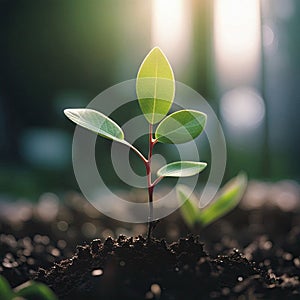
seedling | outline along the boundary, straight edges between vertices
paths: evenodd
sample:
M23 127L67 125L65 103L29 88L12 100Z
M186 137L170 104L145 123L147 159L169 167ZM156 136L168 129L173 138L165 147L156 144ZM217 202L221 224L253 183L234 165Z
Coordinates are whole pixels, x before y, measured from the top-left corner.
M197 198L187 186L183 185L178 185L176 189L177 189L177 196L182 205L180 207L183 218L186 224L191 228L199 225L203 228L228 213L236 207L240 201L246 189L247 185L247 178L246 174L241 172L238 176L230 180L219 192L213 201L205 207L201 209L198 204L199 200Z
M0 299L2 300L27 299L27 300L34 299L53 300L57 300L57 298L50 288L49 289L46 285L32 281L25 282L25 283L13 289L12 290L10 286L6 279L2 276L0 276Z
M194 110L185 109L177 111L167 116L173 102L175 93L175 83L173 71L167 59L161 50L157 46L146 56L139 69L136 84L136 92L139 105L149 125L149 144L148 153L147 158L135 147L125 140L123 131L118 124L108 117L100 112L90 109L68 109L64 110L65 115L71 120L77 124L103 137L123 144L131 148L141 159L144 163L147 177L148 199L149 207L148 230L148 241L151 237L154 223L153 214L153 191L157 184L165 177L183 177L192 176L204 170L207 164L203 162L187 161L178 161L167 164L158 170L156 179L152 180L152 170L151 165L153 149L156 143L175 144L179 144L188 142L194 139L201 134L205 126L207 117L204 113ZM156 126L155 133L153 127Z

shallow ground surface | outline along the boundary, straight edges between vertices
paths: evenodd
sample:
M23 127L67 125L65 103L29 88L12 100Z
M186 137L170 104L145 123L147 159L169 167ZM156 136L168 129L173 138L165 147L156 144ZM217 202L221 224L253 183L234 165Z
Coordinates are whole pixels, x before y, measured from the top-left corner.
M146 227L142 225L131 226L116 222L99 214L83 199L75 194L68 195L64 204L57 203L51 195L46 195L36 208L24 203L15 206L2 204L0 224L1 231L0 240L0 273L6 277L14 287L34 276L49 285L58 294L60 299L206 299L210 298L223 299L300 299L300 287L298 279L300 272L300 214L298 204L297 193L290 194L281 187L275 195L268 192L272 189L259 190L246 194L246 199L241 206L225 217L204 229L192 229L193 236L188 237L190 229L185 226L178 211L159 223L154 233L157 238L165 237L167 242L157 239L149 243L137 235L145 233ZM290 197L277 197L282 191ZM132 239L122 236L118 238L120 234L137 237ZM106 239L110 235L115 239ZM48 214L44 213L46 206Z

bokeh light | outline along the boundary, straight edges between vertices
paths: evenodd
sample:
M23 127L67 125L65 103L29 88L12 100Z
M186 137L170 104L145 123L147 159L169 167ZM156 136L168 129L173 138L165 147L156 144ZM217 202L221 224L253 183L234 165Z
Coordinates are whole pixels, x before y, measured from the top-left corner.
M215 0L214 17L214 40L216 65L219 79L221 85L229 86L239 83L247 83L257 76L257 70L259 69L260 55L260 8L258 0Z
M256 128L263 120L265 113L265 106L263 100L257 91L253 89L245 87L241 87L232 90L225 93L221 99L220 105L222 118L226 123L237 130L241 131L246 130L250 130Z
M192 28L190 7L186 5L186 1L182 0L152 0L151 39L152 46L158 46L162 48L177 72L179 72L184 68L185 64L188 60L188 58L191 54L190 50L192 41L191 40L191 32Z

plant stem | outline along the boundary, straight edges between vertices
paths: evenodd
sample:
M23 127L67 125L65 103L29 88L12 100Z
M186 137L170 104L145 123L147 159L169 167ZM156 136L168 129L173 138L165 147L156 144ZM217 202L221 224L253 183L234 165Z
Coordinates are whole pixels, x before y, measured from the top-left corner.
M151 160L152 160L153 150L154 145L157 143L157 139L153 139L153 125L149 123L149 144L148 159L145 158L139 150L129 143L125 142L123 143L125 144L131 148L142 160L143 161L146 168L147 179L148 197L149 208L148 227L148 233L147 238L149 242L151 239L153 228L154 223L153 216L153 194L154 188L160 181L163 177L160 177L156 178L154 182L152 183Z
M153 188L154 187L165 177L161 176L159 177L157 177L152 184Z
M149 123L149 145L148 160L146 164L147 181L148 195L149 210L148 225L148 232L147 239L150 240L151 238L153 226L153 191L155 186L152 182L151 163L153 151L153 148L156 142L157 141L153 139L153 125Z
M123 143L125 144L129 147L141 158L145 165L146 166L148 162L148 160L143 156L141 152L132 145L131 144L126 142L127 143Z

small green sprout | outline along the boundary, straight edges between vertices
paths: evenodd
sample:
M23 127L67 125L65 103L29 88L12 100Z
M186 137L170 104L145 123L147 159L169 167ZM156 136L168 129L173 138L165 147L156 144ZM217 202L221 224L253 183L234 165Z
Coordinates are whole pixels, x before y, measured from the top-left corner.
M112 120L100 112L90 109L65 109L64 112L67 117L75 123L103 137L123 144L131 148L141 159L144 163L147 176L148 199L149 207L148 230L148 240L151 240L152 230L154 225L153 212L153 192L156 185L165 177L181 177L192 176L200 172L206 167L206 163L191 161L180 161L169 163L158 170L156 179L152 181L152 173L151 164L153 149L156 143L175 144L187 143L200 135L204 129L207 117L204 113L193 110L181 110L166 116L171 108L175 94L175 83L173 71L167 59L159 47L155 47L145 58L139 69L136 82L136 92L139 105L145 117L149 124L149 144L147 158L136 148L128 142L125 139L123 130ZM154 133L154 126L158 123L158 125Z
M0 300L28 299L26 300L34 299L53 300L57 300L57 298L51 289L49 289L46 285L32 281L25 282L25 283L13 289L12 290L10 286L6 279L2 276L0 276Z
M245 192L247 185L247 177L245 173L241 172L238 176L232 179L220 190L215 198L208 206L201 209L198 205L199 200L197 198L186 185L177 185L177 196L180 202L183 203L180 208L184 220L188 226L192 228L198 224L203 228L231 211L237 206Z

